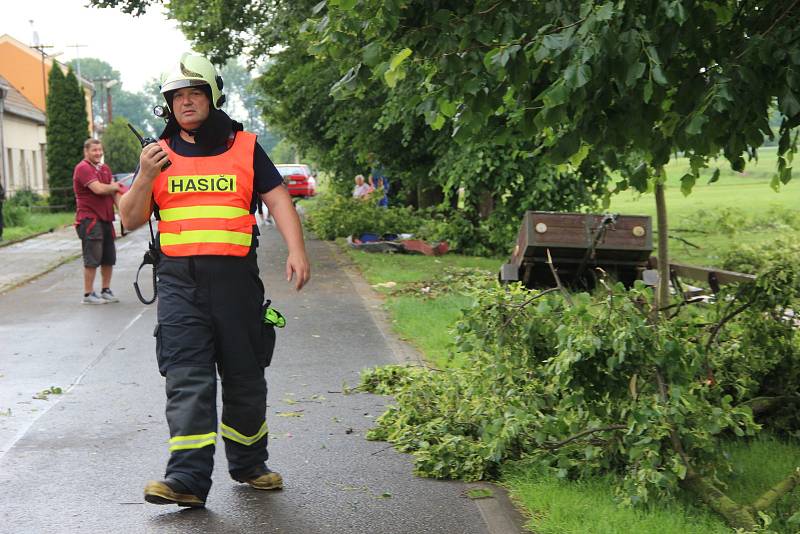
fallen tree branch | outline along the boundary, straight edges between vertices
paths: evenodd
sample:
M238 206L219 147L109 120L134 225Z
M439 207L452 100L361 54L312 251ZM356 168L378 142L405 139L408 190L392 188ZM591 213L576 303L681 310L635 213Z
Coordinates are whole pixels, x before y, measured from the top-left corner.
M784 495L792 491L800 482L800 467L797 467L793 473L773 486L756 499L749 508L755 512L765 510L771 506L780 498Z
M670 437L673 448L676 451L683 461L688 473L693 473L693 469L689 460L689 458L684 449L674 424L669 420ZM659 368L655 368L655 373L661 402L662 402L666 408L668 400L668 393L666 388L666 384Z
M723 318L720 322L715 325L711 332L708 340L706 344L706 352L707 354L711 346L724 325L735 317L739 314L746 310L751 304L749 303L744 303L735 310L730 313Z
M742 529L748 532L754 531L758 528L758 524L748 509L738 504L703 477L692 471L680 482L681 485L695 494L702 500L713 510L722 516L731 527L735 529Z
M520 308L524 308L532 302L545 295L560 289L557 287L555 288L550 288L546 290L542 291L531 297L522 303L520 304L511 304L507 307Z
M574 304L570 295L566 288L564 287L556 270L553 263L549 248L546 249L547 257L547 263L554 277L557 287L561 292L564 297L565 301L568 303L569 307L573 307Z
M800 396L790 396L763 397L756 397L742 403L741 405L750 407L753 415L762 415L770 412L787 403L795 403L800 402Z
M517 310L506 319L501 326L501 328L505 328L513 319L521 309L523 309L531 303L539 298L544 296L552 292L560 290L557 287L555 288L550 288L546 290L542 291L520 304L511 304L507 307L516 308Z
M691 464L673 423L669 422L670 437L673 448L681 458L686 468L686 477L679 483L684 487L695 493L713 510L722 516L731 528L744 530L748 532L756 530L758 525L749 507L740 505L695 471ZM660 370L656 367L655 374L657 381L660 399L666 406L668 395L666 384Z
M628 429L627 425L616 424L605 427L584 430L564 440L557 442L546 442L541 444L540 447L547 449L555 449L559 448L585 436L600 432Z

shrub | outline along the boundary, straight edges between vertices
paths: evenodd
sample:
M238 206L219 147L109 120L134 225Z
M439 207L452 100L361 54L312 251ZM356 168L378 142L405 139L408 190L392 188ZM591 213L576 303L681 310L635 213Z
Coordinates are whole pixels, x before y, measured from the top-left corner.
M796 262L800 254L800 243L794 241L780 240L781 239L756 245L738 245L729 249L722 257L722 269L753 274L757 274L774 267Z
M430 242L447 241L451 249L462 253L480 256L492 256L508 253L515 241L517 229L513 224L503 223L501 218L492 216L476 225L466 217L463 212L439 207L416 211L410 207L398 207L380 208L372 200L360 200L338 195L322 195L306 205L308 226L319 238L331 240L340 237L370 233L379 235L409 233L416 237Z
M3 218L4 226L9 227L15 227L26 226L30 220L31 214L29 208L24 206L8 203L3 209Z
M16 191L14 195L9 198L7 202L7 206L21 206L29 208L36 205L41 205L44 201L43 197L29 188L25 187Z
M411 208L399 207L379 208L376 203L370 200L360 200L338 195L326 195L307 208L307 220L309 228L320 238L330 240L340 237L370 233L381 235L407 233L415 233L420 225L420 221Z
M125 118L117 116L107 128L102 137L105 156L105 162L114 173L133 172L137 167L142 149L140 144L134 135L127 126L128 122Z

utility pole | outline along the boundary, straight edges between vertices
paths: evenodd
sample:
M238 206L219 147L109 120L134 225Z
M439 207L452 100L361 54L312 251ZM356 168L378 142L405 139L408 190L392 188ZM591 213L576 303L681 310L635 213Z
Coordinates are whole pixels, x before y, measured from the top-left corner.
M67 45L68 48L75 48L76 50L76 57L77 73L79 80L79 84L80 82L81 75L80 60L80 54L79 49L85 47L87 47L87 45L79 44L75 44L71 45Z
M105 111L103 108L103 100L102 93L98 93L98 99L101 115L102 116L104 110L105 112L106 118L106 123L104 129L110 124L113 118L111 88L119 83L119 81L115 79L106 77L92 79L92 82L100 82L100 87L104 88L106 92L105 99Z
M101 90L96 90L95 93L97 95L98 99L99 117L102 118L105 110L104 101L103 96ZM104 88L106 83L111 79L106 77L102 77L100 78L95 78L91 80L93 83L98 84L98 88ZM105 126L101 129L104 130Z
M46 45L39 44L31 47L40 52L41 56L42 71L43 91L45 102L46 107L47 90L47 86L45 64L45 59L47 55L43 49L55 48L53 45Z
M39 35L34 26L34 20L30 18L29 22L33 31L32 37L33 41L32 47L40 52L41 56L42 70L43 94L44 98L43 109L46 109L47 87L45 64L45 58L47 55L44 50L55 47L52 45L44 45L40 43Z
M105 83L105 85L107 96L107 108L108 124L110 125L113 119L112 108L112 103L111 88L119 83L117 79L111 79Z

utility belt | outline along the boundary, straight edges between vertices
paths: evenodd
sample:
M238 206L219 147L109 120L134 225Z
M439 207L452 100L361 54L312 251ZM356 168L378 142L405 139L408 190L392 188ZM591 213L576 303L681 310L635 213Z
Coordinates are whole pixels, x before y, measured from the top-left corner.
M145 305L152 304L157 298L157 270L162 254L156 243L156 239L151 222L149 219L150 240L148 244L148 249L145 253L142 262L138 268L133 286L138 299ZM261 310L261 318L262 322L266 327L283 328L286 326L286 319L279 311L271 307L271 300L267 299L263 304ZM151 299L145 299L141 292L138 283L140 272L147 265L152 265L152 284L153 290ZM191 268L193 269L195 263L191 262ZM254 237L258 235L257 232Z

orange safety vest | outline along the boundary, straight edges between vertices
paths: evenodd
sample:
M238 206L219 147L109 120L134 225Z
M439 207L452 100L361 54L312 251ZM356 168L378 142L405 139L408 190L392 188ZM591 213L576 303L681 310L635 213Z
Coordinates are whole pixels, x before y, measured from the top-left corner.
M163 139L158 142L168 154L171 165L157 176L153 184L153 194L155 202L159 209L159 239L161 251L168 256L217 255L234 256L247 256L252 243L252 228L256 221L250 209L254 185L254 171L253 166L256 135L248 132L239 131L229 149L220 155L204 157L183 157L174 152Z

